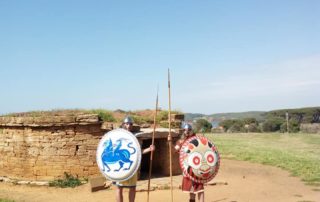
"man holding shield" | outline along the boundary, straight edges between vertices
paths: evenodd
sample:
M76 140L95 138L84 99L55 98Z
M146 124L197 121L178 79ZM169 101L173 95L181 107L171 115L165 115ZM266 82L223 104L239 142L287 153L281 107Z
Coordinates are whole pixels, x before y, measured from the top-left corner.
M137 180L138 176L137 172L129 179L124 181L118 182L114 182L117 188L116 189L116 201L119 202L123 202L123 188L129 188L129 202L133 202L135 201L136 189ZM122 125L122 128L131 132L132 132L133 124L133 119L129 116L125 118ZM142 150L142 154L146 154L147 153L155 150L155 146L154 145L150 145L149 148Z
M183 173L182 187L182 191L185 192L189 193L190 197L189 201L191 202L195 202L196 194L198 195L198 199L200 202L204 202L204 184L200 182L197 182L193 181L184 174L186 173ZM189 138L196 136L196 135L193 131L192 126L189 124L185 124L183 128L183 133L180 139L181 140L178 140L176 145L175 146L176 151L178 151L179 152L184 142Z

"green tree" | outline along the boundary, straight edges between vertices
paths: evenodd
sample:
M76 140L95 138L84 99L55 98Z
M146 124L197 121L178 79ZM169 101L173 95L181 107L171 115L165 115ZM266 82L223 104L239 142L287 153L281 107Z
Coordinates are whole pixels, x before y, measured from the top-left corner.
M280 130L282 124L285 123L285 119L281 117L275 117L267 119L264 123L263 121L262 127L262 131L265 132L275 132Z
M212 127L212 124L205 119L200 119L196 120L196 121L194 125L194 130L197 132L210 132Z
M219 126L223 127L225 132L229 130L228 129L235 123L235 120L227 119L228 120L224 120L219 123Z
M249 132L261 132L258 124L253 123L249 124L246 128L246 131Z
M228 132L234 133L235 132L246 132L245 128L244 127L243 122L239 120L237 120L228 130Z
M244 118L243 120L244 124L258 124L258 121L254 118Z
M221 122L220 123L219 125L223 127L225 132L245 132L246 130L244 126L245 126L245 124L244 120L240 119L228 119L230 120L225 120Z
M290 120L289 123L289 132L291 132L295 133L300 131L300 125L298 121L296 120ZM285 122L281 125L280 130L282 132L287 132L287 123Z

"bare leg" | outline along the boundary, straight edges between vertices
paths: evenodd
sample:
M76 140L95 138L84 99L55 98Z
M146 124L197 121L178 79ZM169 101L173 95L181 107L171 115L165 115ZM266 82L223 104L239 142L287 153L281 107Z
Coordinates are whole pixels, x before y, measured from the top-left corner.
M115 187L117 187L116 190L116 202L123 202L123 188L118 186Z
M198 192L198 198L199 202L204 202L204 192L200 192L199 194Z
M129 189L129 202L134 202L135 200L136 191L136 187L132 187L130 188Z
M190 198L189 202L195 202L196 195L192 193L190 193Z

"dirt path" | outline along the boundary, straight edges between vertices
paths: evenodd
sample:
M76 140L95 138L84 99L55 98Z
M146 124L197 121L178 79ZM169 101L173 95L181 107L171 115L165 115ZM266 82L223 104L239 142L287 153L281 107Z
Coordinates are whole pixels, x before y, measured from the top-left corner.
M208 202L303 202L320 202L320 189L315 187L307 186L296 177L290 177L289 173L278 168L246 162L230 160L222 160L220 170L217 176L212 182L216 182L216 185L205 186L205 201ZM32 187L24 185L11 185L0 182L0 198L6 198L13 199L18 202L22 201L31 202L51 202L55 201L78 202L98 202L115 201L114 190L106 190L90 193L90 185L88 184L75 188L68 188L64 189L48 187ZM150 201L155 202L165 202L170 201L170 190L159 190L150 192ZM174 191L174 201L188 201L188 195L176 188ZM169 178L156 178L151 181L152 184L169 184ZM146 201L147 192L138 192L136 198L137 202ZM178 186L181 180L181 176L174 176L174 186ZM138 189L145 189L147 181L139 181ZM125 192L125 201L128 201L127 196Z

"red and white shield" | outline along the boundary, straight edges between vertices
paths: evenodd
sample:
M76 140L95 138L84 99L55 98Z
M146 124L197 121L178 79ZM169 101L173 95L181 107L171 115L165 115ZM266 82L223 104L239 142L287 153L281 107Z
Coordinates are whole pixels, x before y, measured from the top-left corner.
M219 169L220 163L220 157L218 152L214 144L209 141L206 137L202 136L193 136L184 141L181 147L179 154L180 166L183 172L183 174L193 181L199 183L205 183L213 179L216 175Z

